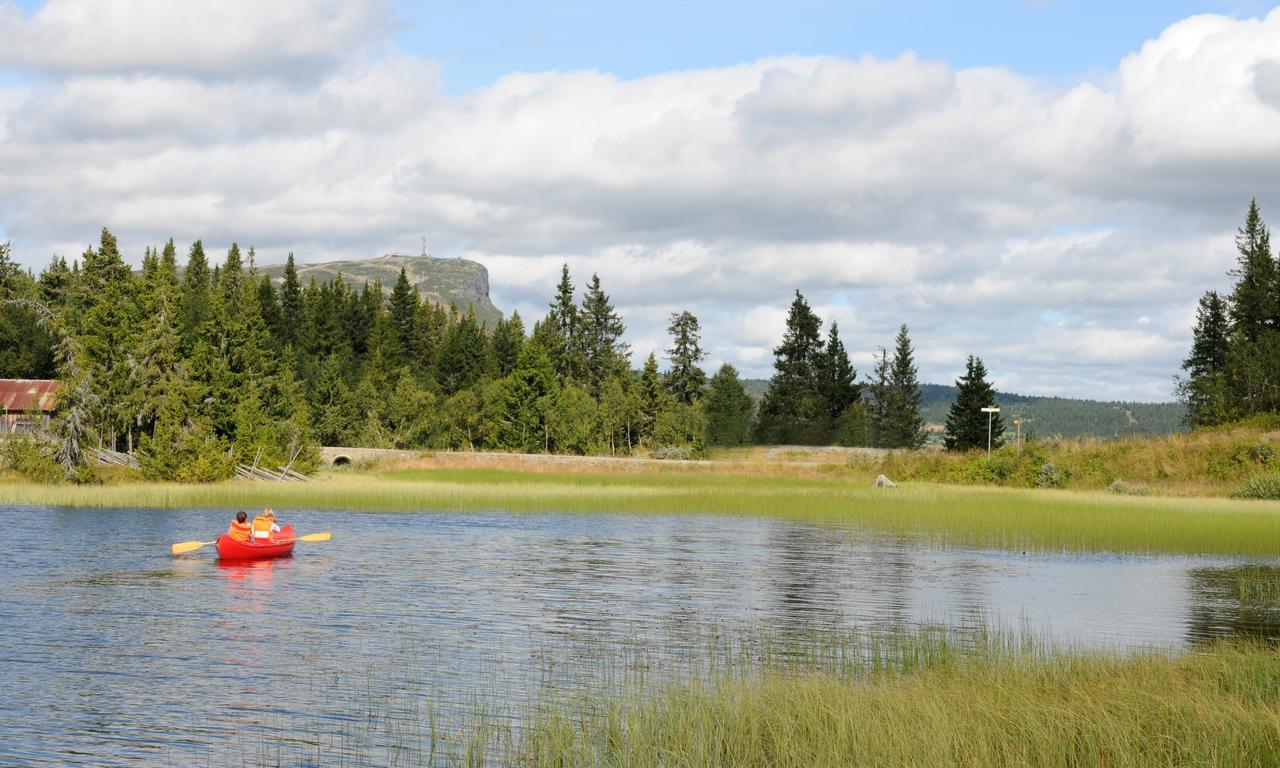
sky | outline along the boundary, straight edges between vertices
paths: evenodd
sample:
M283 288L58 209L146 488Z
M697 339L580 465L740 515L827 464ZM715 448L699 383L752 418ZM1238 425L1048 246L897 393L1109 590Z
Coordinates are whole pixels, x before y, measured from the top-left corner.
M963 372L966 355L979 354L1003 391L1112 399L1169 400L1202 292L1229 289L1235 230L1253 196L1266 216L1280 208L1280 11L1256 2L1101 3L1058 0L983 2L765 2L548 0L542 3L438 2L70 0L0 2L0 233L21 263L38 270L55 254L77 257L108 225L134 264L148 245L202 238L209 249L254 245L261 263L359 258L419 250L422 236L436 255L472 258L489 268L494 303L533 322L544 313L563 263L581 287L596 271L625 321L635 363L665 346L668 317L687 308L701 319L709 371L728 361L748 376L768 376L790 301L799 289L828 325L835 321L859 371L908 323L923 381L948 383Z

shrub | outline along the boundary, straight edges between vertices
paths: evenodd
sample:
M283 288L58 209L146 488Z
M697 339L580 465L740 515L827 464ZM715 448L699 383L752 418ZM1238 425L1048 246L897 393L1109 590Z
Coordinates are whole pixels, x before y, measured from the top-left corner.
M688 460L694 458L694 451L692 447L685 445L665 445L654 448L650 453L650 457L654 459L667 460Z
M1115 479L1107 486L1107 490L1112 493L1122 495L1145 496L1150 495L1151 491L1147 485L1140 483L1127 483L1120 479Z
M1036 486L1042 488L1059 488L1064 484L1065 478L1064 473L1058 469L1054 463L1048 462L1039 467L1036 477Z
M1232 498L1245 499L1274 500L1280 500L1280 474L1269 474L1252 477L1238 489L1231 494Z
M55 458L55 451L53 445L46 441L32 438L25 435L13 435L5 441L2 453L4 460L14 471L27 480L38 483L57 483L64 479L65 474Z

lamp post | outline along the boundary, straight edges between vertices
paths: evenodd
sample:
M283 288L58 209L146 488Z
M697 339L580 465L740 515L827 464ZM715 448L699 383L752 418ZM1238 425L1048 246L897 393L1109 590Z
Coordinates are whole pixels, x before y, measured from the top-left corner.
M980 411L988 414L988 461L991 457L992 435L992 423L995 414L1000 412L1000 408L993 406L982 407Z

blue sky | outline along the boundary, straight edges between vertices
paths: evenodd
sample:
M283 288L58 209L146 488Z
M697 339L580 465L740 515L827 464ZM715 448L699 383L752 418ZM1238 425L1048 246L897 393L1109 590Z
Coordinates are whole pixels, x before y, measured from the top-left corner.
M406 49L443 62L445 87L457 93L485 85L512 71L595 69L629 78L666 71L728 65L783 54L892 57L909 50L925 58L945 59L953 67L997 65L1030 75L1056 79L1111 68L1127 54L1177 20L1203 12L1249 17L1265 13L1267 3L1173 0L1158 2L1107 2L1100 0L1009 0L970 2L911 0L874 0L763 2L759 0L549 0L517 4L492 0L441 0L437 2L401 2L395 12L403 25L395 40Z

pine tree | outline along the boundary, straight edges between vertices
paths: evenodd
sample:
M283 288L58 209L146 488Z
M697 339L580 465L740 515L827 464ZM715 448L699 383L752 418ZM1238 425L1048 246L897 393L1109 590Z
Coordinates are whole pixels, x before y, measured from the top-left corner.
M478 382L490 367L488 360L488 344L472 310L468 312L463 318L452 326L444 341L437 363L436 379L445 395L452 395Z
M403 358L402 362L415 362L419 359L421 351L416 322L419 305L418 290L412 286L407 277L406 269L402 266L390 297L390 317Z
M149 435L153 433L158 416L167 399L175 398L184 405L192 400L191 386L182 363L179 330L174 321L175 292L172 286L166 283L161 285L154 299L155 310L137 341L131 356L127 400L133 425L143 434ZM176 412L170 415L185 421L189 414Z
M990 447L997 448L1003 444L1004 423L999 413L990 416L981 409L996 406L995 389L986 379L987 372L981 359L971 355L967 359L965 374L956 380L957 394L949 409L944 436L944 447L950 451L961 451L987 447L990 435Z
M828 337L818 365L819 390L822 397L825 417L829 422L830 435L834 436L837 423L851 407L860 402L861 396L861 387L856 382L856 374L843 344L839 337L837 324L833 322L829 330Z
M1269 233L1261 217L1259 208L1255 198L1250 204L1244 225L1238 230L1236 244L1239 252L1237 268L1230 273L1238 279L1230 300L1230 309L1234 330L1246 343L1257 343L1267 330L1274 330L1277 314L1277 269L1269 247Z
M574 299L574 289L567 264L562 266L561 278L557 286L555 297L549 306L549 313L534 331L545 348L555 370L562 381L581 380L586 368L579 329L579 315Z
M800 292L796 290L796 296L790 307L782 343L774 349L775 371L761 404L756 431L758 442L777 444L791 443L812 444L826 440L827 431L822 394L819 390L819 373L823 350L823 344L819 334L821 321L812 311Z
M360 411L352 396L350 388L343 379L341 362L336 355L331 354L323 361L316 384L311 388L311 410L313 414L317 438L322 445L348 445L359 430L360 422Z
M917 379L917 373L907 326L903 324L900 328L895 341L895 353L891 362L887 362L882 349L881 366L888 370L877 369L877 389L881 399L876 406L874 429L881 448L917 448L923 445L925 437L921 413L922 395Z
M663 384L655 354L650 353L643 366L639 384L640 418L638 426L638 438L647 439L651 437L659 414L666 408L670 396Z
M514 312L510 318L500 320L495 329L491 342L496 369L496 374L500 377L509 375L516 367L521 350L525 342L523 322L518 312Z
M280 305L278 301L274 287L269 276L264 273L258 283L257 296L260 317L261 316L269 338L274 342L282 346L283 342L283 319Z
M183 337L188 340L193 339L196 331L203 322L208 319L211 301L211 289L209 268L201 240L196 240L189 250L188 261L184 275L182 299Z
M625 328L620 317L614 309L607 294L603 292L598 274L594 274L587 287L578 317L576 340L584 365L587 389L597 398L604 382L611 376L628 368L629 345L621 340Z
M298 347L300 335L305 316L303 310L301 288L295 265L294 254L290 252L287 258L280 291L281 321L282 336L286 344Z
M1191 352L1181 366L1187 373L1187 378L1178 383L1179 398L1187 405L1187 421L1192 426L1214 425L1229 420L1233 411L1227 379L1230 333L1226 303L1215 291L1209 291L1200 299Z
M687 310L682 312L672 314L667 330L672 338L672 346L664 351L671 364L671 368L666 377L667 388L678 402L690 404L701 398L706 384L706 374L697 364L707 356L700 346L700 326L697 317Z
M706 415L706 441L708 445L721 446L734 446L745 445L750 442L754 416L754 403L743 387L737 371L732 365L725 363L710 380L705 397L703 401Z
M890 444L889 427L889 404L892 398L892 393L889 383L889 365L887 351L884 347L878 347L874 359L873 371L868 387L870 398L868 414L870 441L873 446L882 447Z
M64 308L72 280L72 274L64 257L55 255L52 259L50 265L40 274L39 283L40 299L48 308L58 311Z
M125 263L118 249L116 239L107 228L102 228L99 251L86 253L86 266L81 277L85 308L79 334L101 406L98 416L101 435L113 449L116 438L130 434L130 417L127 399L130 362L128 352L134 345L134 334L140 319L136 300L133 273Z

